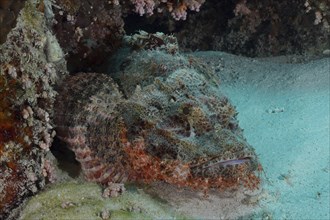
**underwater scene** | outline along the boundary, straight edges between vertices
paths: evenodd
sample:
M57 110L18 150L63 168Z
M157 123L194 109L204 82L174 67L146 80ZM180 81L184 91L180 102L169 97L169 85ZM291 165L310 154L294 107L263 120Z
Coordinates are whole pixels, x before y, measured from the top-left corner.
M137 219L308 220L330 220L330 0L296 0L292 1L250 0L0 0L0 220L71 219Z

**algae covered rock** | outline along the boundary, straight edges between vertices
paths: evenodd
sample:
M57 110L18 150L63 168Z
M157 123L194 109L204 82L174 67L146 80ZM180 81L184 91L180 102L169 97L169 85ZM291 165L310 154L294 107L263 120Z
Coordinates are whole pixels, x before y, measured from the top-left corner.
M183 219L178 215L174 214L167 206L161 202L154 199L135 187L126 187L129 189L122 195L115 198L103 198L101 187L94 183L89 183L67 182L69 183L58 184L54 185L50 188L34 197L28 201L19 219L93 219L173 219L178 218Z

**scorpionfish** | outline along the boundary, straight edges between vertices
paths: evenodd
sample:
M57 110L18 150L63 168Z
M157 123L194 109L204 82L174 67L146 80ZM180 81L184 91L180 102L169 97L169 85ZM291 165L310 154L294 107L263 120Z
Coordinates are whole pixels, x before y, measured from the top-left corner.
M60 87L55 106L55 119L58 137L65 141L74 153L81 166L87 180L103 184L112 183L122 183L136 181L148 183L155 181L163 181L171 184L205 190L210 188L227 189L242 186L252 189L258 188L260 180L257 174L260 165L255 152L244 137L242 129L238 126L237 112L227 97L223 96L219 89L219 83L211 69L204 63L196 58L154 50L136 52L118 66L118 71L112 74L90 73L77 73L66 78Z

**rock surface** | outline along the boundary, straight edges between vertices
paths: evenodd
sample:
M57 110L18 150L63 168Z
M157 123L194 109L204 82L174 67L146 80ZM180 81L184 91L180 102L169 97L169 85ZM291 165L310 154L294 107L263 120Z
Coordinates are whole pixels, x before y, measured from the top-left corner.
M100 186L94 183L81 183L72 181L67 183L54 185L46 191L31 199L26 205L21 214L19 219L100 219L167 219L179 218L182 219L182 215L176 214L163 202L154 199L136 187L128 187L128 191L119 197L109 199L109 198L102 198L102 190Z

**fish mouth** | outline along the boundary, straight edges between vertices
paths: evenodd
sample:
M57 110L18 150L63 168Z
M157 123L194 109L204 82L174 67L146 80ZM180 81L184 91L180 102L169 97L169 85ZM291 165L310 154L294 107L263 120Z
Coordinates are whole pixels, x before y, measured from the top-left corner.
M235 176L236 173L239 172L239 167L244 167L245 171L252 172L257 169L256 168L256 159L254 156L250 155L249 156L245 156L237 158L227 158L225 159L221 158L205 159L196 163L192 164L191 168L192 174L195 176L208 177L225 177L223 176L231 177Z
M225 160L221 160L217 162L211 163L204 167L205 169L209 168L213 166L221 166L225 167L229 166L233 166L249 162L252 160L252 157L244 157L242 158L231 159Z

